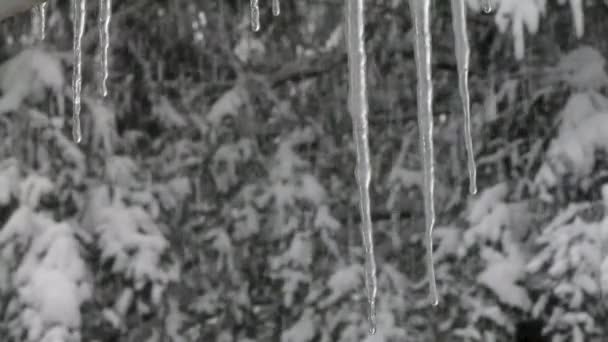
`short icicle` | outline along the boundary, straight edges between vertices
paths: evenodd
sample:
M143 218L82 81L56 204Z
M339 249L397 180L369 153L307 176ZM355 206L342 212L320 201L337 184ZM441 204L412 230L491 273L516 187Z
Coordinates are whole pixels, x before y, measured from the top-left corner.
M259 0L250 0L250 7L251 27L254 32L255 32L259 31L260 27L260 15L259 4Z
M469 177L469 190L471 194L477 193L476 174L476 165L472 140L471 127L470 97L468 85L468 79L470 60L470 50L467 33L466 10L466 5L465 0L451 0L452 16L453 27L455 42L455 49L458 71L458 79L459 91L463 107L464 119L465 143L467 154L467 165Z
M438 295L435 276L433 256L433 246L432 235L435 222L434 195L434 176L433 127L433 114L432 110L433 90L431 71L431 49L430 12L431 0L409 0L410 10L413 18L415 30L415 58L417 66L417 114L421 149L423 164L423 169L425 221L425 237L427 253L427 266L431 304L438 305Z
M80 120L81 102L82 74L82 40L84 32L86 19L86 0L73 0L74 11L73 26L73 50L74 55L73 76L73 132L72 130L74 142L80 143L82 139Z
M106 97L108 93L107 83L108 77L109 54L110 38L110 27L112 11L112 0L99 0L99 25L100 59L101 68L100 73L100 89L102 97Z
M366 77L366 58L364 38L364 0L346 0L346 30L348 54L349 80L349 109L352 115L354 138L356 149L356 175L360 198L361 230L365 253L365 282L367 294L370 326L369 330L371 334L375 333L376 327L376 320L375 305L377 293L376 265L374 254L373 235L371 215L371 204L369 190L371 179L371 166L368 136L368 111Z
M279 16L281 11L280 4L280 0L273 0L272 5L272 12L274 16Z
M39 30L40 28L39 37L40 35L40 40L45 40L46 38L46 34L47 6L47 2L43 2L37 7L39 7L40 19L40 25Z
M46 1L40 4L35 6L32 10L32 30L38 40L42 41L45 39L46 23Z

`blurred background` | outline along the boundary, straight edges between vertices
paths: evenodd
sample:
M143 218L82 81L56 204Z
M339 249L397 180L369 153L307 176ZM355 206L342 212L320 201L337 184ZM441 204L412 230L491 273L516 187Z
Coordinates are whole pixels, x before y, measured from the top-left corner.
M379 270L378 333L368 337L363 272L363 255L355 178L351 120L346 105L348 90L342 0L281 1L282 15L273 18L270 1L261 1L261 31L251 32L248 1L158 0L115 1L111 31L109 97L99 97L98 3L91 0L84 42L83 141L79 146L71 141L72 24L69 1L50 0L45 41L38 41L27 12L0 23L0 337L1 341L132 341L136 342L175 341L389 342L396 341L608 341L608 221L604 214L608 201L608 101L605 59L608 55L608 7L605 1L495 0L496 11L484 15L477 0L469 0L473 138L478 163L479 195L469 196L460 98L458 91L449 1L433 1L433 60L438 227L434 235L440 306L429 307L424 259L421 171L416 120L416 76L409 9L406 0L366 0L374 236Z

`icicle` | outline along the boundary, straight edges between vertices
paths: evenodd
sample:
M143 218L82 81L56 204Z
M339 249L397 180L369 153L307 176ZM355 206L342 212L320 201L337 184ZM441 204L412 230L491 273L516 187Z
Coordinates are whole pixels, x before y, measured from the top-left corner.
M250 0L250 8L251 14L250 12L251 18L251 26L253 31L255 32L259 31L260 27L260 18L259 5L258 0Z
M45 40L46 33L46 18L47 4L48 3L44 2L34 7L33 12L33 29L37 37L41 41Z
M476 166L472 141L471 130L470 98L468 84L468 76L470 60L470 49L467 34L466 9L465 0L451 0L453 28L455 41L455 47L458 70L458 79L460 95L463 107L464 119L465 142L468 160L469 188L470 193L474 195L477 191L476 176Z
M375 305L377 290L376 267L374 253L370 197L369 190L371 178L371 167L368 137L368 111L366 81L366 59L364 39L364 0L346 0L347 43L348 47L349 75L349 108L352 116L354 135L357 157L356 175L359 189L361 220L361 230L365 253L365 281L369 306L370 333L375 333L376 328Z
M32 32L36 35L37 39L41 41L45 39L46 13L46 3L42 3L35 6L32 10Z
M417 67L417 104L419 133L423 165L424 192L425 223L426 227L425 232L427 255L427 264L431 302L434 306L438 304L438 295L436 285L433 257L433 247L432 234L435 221L434 198L434 183L433 126L432 101L433 88L431 74L431 42L430 19L430 0L410 0L410 10L413 18L415 29L415 56Z
M84 32L86 19L86 0L73 0L74 11L73 26L73 50L74 55L73 76L73 138L75 142L79 143L82 139L80 123L81 99L82 75L82 40Z
M35 6L32 10L31 26L32 32L32 33L36 35L39 40L40 38L40 25L41 19L40 10L39 6Z
M46 28L47 6L47 2L44 2L39 5L40 21L40 40L45 40L46 36Z
M106 97L108 93L107 85L108 73L109 46L110 44L110 27L112 11L112 0L100 0L99 7L99 30L100 52L101 75L100 80L100 88L102 96Z
M272 11L274 16L279 16L281 11L280 6L280 0L273 0L272 5Z

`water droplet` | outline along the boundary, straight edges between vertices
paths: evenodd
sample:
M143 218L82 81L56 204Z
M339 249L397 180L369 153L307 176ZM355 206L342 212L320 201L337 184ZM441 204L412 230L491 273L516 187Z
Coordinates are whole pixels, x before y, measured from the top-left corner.
M77 143L78 145L82 140L82 135L81 128L80 119L81 118L77 117L75 119L74 117L72 131L73 141Z
M280 6L280 0L273 0L272 5L272 11L274 16L279 16L281 11Z
M375 325L371 325L369 329L369 334L371 335L375 335L376 331L377 330Z
M495 9L495 7L494 0L482 0L481 3L481 9L484 14L492 14L492 13Z

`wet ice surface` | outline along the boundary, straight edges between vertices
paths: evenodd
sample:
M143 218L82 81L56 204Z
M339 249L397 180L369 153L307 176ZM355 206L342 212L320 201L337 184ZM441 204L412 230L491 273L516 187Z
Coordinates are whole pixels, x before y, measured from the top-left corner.
M371 213L370 185L371 177L371 166L369 144L368 113L366 73L366 56L364 36L364 0L359 0L347 1L346 11L347 25L346 35L347 39L349 74L349 109L351 113L353 124L353 133L357 156L356 175L359 193L361 220L361 232L365 253L365 281L369 306L370 333L375 333L376 327L376 311L375 306L377 291L376 266L374 253L373 232Z

